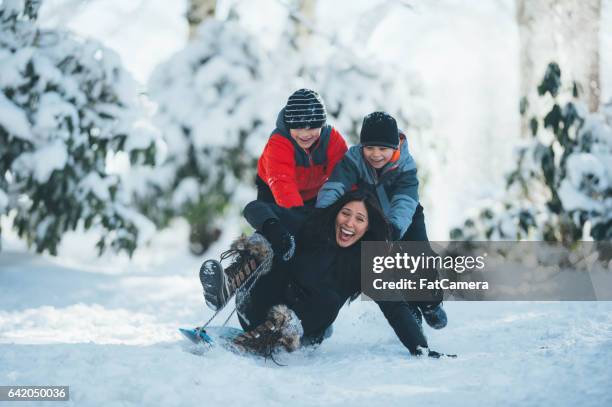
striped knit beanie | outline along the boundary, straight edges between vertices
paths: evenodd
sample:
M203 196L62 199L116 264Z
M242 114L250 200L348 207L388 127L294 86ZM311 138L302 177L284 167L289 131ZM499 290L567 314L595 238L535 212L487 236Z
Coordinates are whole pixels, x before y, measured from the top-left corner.
M326 110L320 95L315 91L307 89L299 89L290 96L285 107L284 119L286 124L289 129L309 129L320 128L326 123Z

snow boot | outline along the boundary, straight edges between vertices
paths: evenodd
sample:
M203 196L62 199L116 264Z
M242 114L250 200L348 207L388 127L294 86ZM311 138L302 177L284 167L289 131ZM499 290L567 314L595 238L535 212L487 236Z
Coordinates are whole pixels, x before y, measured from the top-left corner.
M435 329L440 329L444 328L447 324L447 317L446 313L442 307L441 303L438 304L424 303L419 305L419 307L422 312L423 317L429 326Z
M303 330L301 322L293 311L283 304L272 307L268 313L267 318L264 322L253 329L240 335L232 340L232 347L237 351L250 353L261 356L270 357L282 348L288 352L292 352L300 347L300 341L303 334Z
M302 336L301 341L301 346L315 346L319 345L326 339L330 338L333 334L333 325L330 325L324 330L318 333L307 335Z
M242 236L232 243L229 250L221 254L221 261L231 258L231 263L227 268L223 267L219 261L213 260L208 260L203 263L200 269L199 276L203 288L206 304L215 311L222 309L229 301L238 289L248 283L253 283L259 276L267 273L272 267L273 251L268 241L261 234L255 233L251 237Z

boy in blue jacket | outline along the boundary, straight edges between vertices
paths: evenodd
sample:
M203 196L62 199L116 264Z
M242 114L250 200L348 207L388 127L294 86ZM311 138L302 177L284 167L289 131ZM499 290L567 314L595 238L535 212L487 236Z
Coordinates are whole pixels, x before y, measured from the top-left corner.
M398 130L396 119L384 112L374 112L364 118L360 135L360 144L349 148L342 160L337 164L330 177L320 190L317 198L316 207L323 208L331 205L354 186L370 191L378 197L379 203L392 227L394 240L413 241L428 241L424 219L423 208L419 203L417 170L415 161L409 152L406 136ZM441 329L446 325L447 319L440 301L417 303L427 323L434 328Z

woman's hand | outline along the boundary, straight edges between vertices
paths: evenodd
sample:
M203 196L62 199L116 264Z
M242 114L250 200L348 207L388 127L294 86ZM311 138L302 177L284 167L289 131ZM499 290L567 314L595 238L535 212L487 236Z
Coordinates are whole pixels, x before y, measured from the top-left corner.
M281 257L283 261L288 261L295 255L295 239L277 219L270 219L264 223L262 233L270 243L275 254Z

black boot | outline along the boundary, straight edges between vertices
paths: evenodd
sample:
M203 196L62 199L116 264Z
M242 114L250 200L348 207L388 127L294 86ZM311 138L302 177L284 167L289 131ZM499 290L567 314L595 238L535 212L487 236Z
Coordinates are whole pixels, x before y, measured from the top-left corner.
M422 313L423 317L429 326L435 329L440 329L444 328L447 324L447 317L446 313L442 307L442 303L434 304L436 303L421 303L419 307Z
M262 235L255 233L250 237L242 236L232 243L231 248L221 255L221 261L231 258L231 264L225 269L217 260L208 260L203 263L200 269L199 276L204 292L206 304L215 311L223 308L238 289L247 283L268 272L272 264L273 253L270 244Z

